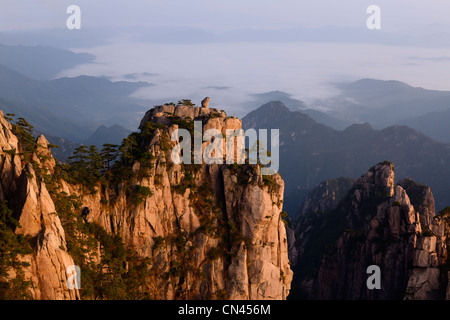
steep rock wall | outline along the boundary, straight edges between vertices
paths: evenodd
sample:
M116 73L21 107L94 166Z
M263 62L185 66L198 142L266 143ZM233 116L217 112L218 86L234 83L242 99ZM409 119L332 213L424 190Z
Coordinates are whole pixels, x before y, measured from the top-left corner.
M170 151L176 143L170 140L171 132L181 126L191 129L193 119L202 121L204 130L212 128L222 131L241 128L240 120L214 109L185 106L159 106L147 112L141 123L137 150L146 157L133 160L115 171L117 175L88 187L62 175L50 153L48 143L44 137L39 137L32 164L7 150L20 150L20 145L12 130L12 126L0 115L3 130L0 135L1 152L1 177L0 200L8 200L21 226L14 232L32 237L33 253L22 258L29 263L25 273L33 284L29 291L33 299L74 299L84 295L78 290L68 290L66 267L88 261L90 268L99 268L109 274L113 266L104 263L105 243L87 244L91 238L86 232L97 225L111 235L120 237L125 247L136 253L139 259L146 259L149 268L138 287L152 299L285 299L289 293L292 276L287 254L286 229L281 217L284 183L278 174L265 179L256 165L185 164L175 165L171 162ZM119 170L128 169L126 178L118 177ZM68 242L63 225L70 229ZM67 208L60 204L62 199L68 203ZM126 261L125 270L132 267ZM203 148L211 142L203 142ZM81 253L73 249L83 249Z

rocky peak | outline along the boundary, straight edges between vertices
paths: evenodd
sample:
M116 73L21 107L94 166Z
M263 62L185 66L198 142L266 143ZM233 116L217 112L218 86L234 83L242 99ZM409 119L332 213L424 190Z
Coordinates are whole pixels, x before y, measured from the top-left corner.
M20 158L17 154L19 149L19 141L12 131L12 125L5 119L2 111L0 109L0 171L0 201L4 200L15 192L17 185L16 183L22 171L22 164Z
M294 294L305 298L334 299L426 299L444 298L447 285L447 274L440 271L439 267L447 264L447 235L443 221L433 216L434 208L431 191L409 179L395 186L394 181L395 176L393 164L385 161L373 167L364 175L356 181L351 189L335 208L320 215L307 215L299 219L296 226L297 250L297 264L294 269L294 281L301 289ZM369 265L378 265L382 273L382 290L369 290L366 285L367 274L366 270ZM301 264L310 261L306 266Z
M225 138L228 130L235 130L242 129L242 121L234 117L228 117L224 111L213 108L200 107L181 105L164 105L157 106L147 112L141 122L140 128L141 134L149 136L147 139L143 139L144 143L141 148L146 149L155 154L158 159L162 158L166 161L171 161L171 155L170 151L178 143L172 140L172 133L176 130L181 128L188 130L191 136L191 142L193 143L195 138L194 134L196 130L194 122L201 122L202 130L202 134L211 129L220 131ZM202 135L202 152L214 140L204 141ZM224 163L226 160L226 143L224 139L223 144L223 149ZM235 153L235 159L237 159L237 153Z
M36 161L40 162L41 166L47 170L50 174L54 172L54 169L56 165L56 162L51 152L51 146L50 144L44 135L40 135L36 140Z
M0 124L2 128L0 132L0 144L1 150L2 152L10 150L18 150L18 140L16 136L12 133L12 125L6 120L4 116L3 111L0 110Z
M203 129L217 129L224 133L228 129L241 129L241 121L217 109L182 105L166 105L153 108L146 113L140 124L141 132L131 134L122 144L120 160L105 173L102 181L95 181L93 174L83 175L63 166L54 167L47 139L39 136L33 163L24 162L10 150L21 145L11 131L11 125L1 117L0 141L2 145L0 157L2 179L0 193L1 199L14 203L14 214L22 225L15 232L34 238L33 253L23 257L29 264L24 275L35 285L28 292L33 299L65 299L84 298L110 299L130 297L149 297L155 299L286 299L289 293L292 274L288 259L286 229L281 213L283 200L284 182L278 174L267 177L262 176L258 165L174 164L168 155L175 141L170 141L170 134L178 127L191 128L193 120L202 121ZM90 279L102 278L104 283L91 282L83 284L85 288L96 288L93 292L82 290L68 290L66 269L71 265L78 265L82 272L95 272ZM139 277L139 285L131 285L126 281ZM87 161L80 170L93 165ZM123 279L122 283L116 283L114 279Z
M395 175L394 165L390 161L385 161L370 168L367 173L363 175L356 181L346 197L341 202L336 209L341 212L346 212L346 222L350 228L357 229L364 225L374 217L378 210L379 205L396 196ZM396 190L399 192L402 190Z
M433 220L436 213L435 210L435 203L433 194L430 187L420 184L414 181L410 176L398 182L398 185L402 187L406 191L410 198L412 204L416 210L422 217L421 223L425 226L429 226Z
M208 108L210 100L210 97L205 97L201 102L202 107L207 108Z
M33 253L18 255L20 263L16 263L7 270L8 276L0 277L0 281L10 283L20 274L19 282L24 280L29 281L32 285L28 291L22 293L25 297L37 299L74 299L78 297L78 292L68 290L65 284L67 279L66 268L75 263L65 249L66 245L65 233L60 220L56 213L55 206L44 182L43 175L50 174L43 169L53 170L55 163L50 151L48 142L43 135L36 140L35 150L25 150L19 139L13 132L13 126L8 122L0 110L0 174L1 178L0 191L0 201L12 210L14 218L18 221L18 225L11 230L18 237L22 235L29 237ZM27 159L32 159L33 163L26 163ZM34 154L26 156L30 151ZM29 135L27 139L33 139ZM36 174L39 169L40 174Z
M339 177L341 178L327 180L321 183L311 190L303 202L300 209L299 216L303 216L312 213L321 213L328 212L335 209L339 203L351 188L356 180L349 178Z
M195 120L200 120L217 117L222 118L226 118L227 116L224 110L220 111L216 108L200 107L181 105L166 104L164 105L157 106L146 112L146 113L141 121L139 128L142 129L145 123L149 121L158 124L167 125L171 124L170 119L176 117L176 118L185 119L190 121Z
M284 183L279 174L263 179L259 166L239 165L173 164L169 156L175 142L170 140L171 132L180 127L193 131L193 121L202 121L203 130L216 129L225 134L227 129L241 129L241 119L227 116L225 112L212 108L178 105L162 105L149 110L141 122L142 148L152 153L151 165L140 162L138 170L146 172L146 178L133 180L133 184L148 187L151 194L140 206L128 206L125 199L119 202L125 204L113 209L120 216L105 225L107 209L100 208L91 196L84 196L83 204L90 209L88 218L119 232L132 247L139 243L138 251L141 255L158 258L158 263L152 266L172 279L170 285L160 279L154 279L162 288L151 293L156 297L164 299L193 298L212 299L224 296L230 299L285 299L289 292L292 273L289 266L285 225L281 218L281 206L283 199ZM173 251L169 239L181 233L191 248L190 256L183 258L177 250ZM184 263L194 270L199 270L206 275L200 280L194 271L180 270L183 279L193 279L188 282L170 275L170 264L175 263ZM110 189L105 198L124 197ZM163 245L154 250L156 238L164 239ZM130 217L126 223L116 219L124 215ZM211 142L203 142L203 148ZM180 288L186 293L180 295Z
M394 165L390 162L386 161L376 165L369 169L369 171L355 182L354 187L355 191L359 191L355 195L358 201L362 196L371 196L371 191L375 188L379 191L383 191L386 197L390 197L394 195L394 190L395 184L394 180L395 176Z

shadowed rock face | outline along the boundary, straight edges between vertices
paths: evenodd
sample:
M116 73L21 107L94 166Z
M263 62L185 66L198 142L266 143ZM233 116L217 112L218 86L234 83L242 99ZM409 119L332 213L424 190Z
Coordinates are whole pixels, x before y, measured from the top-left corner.
M175 144L170 138L172 131L183 126L190 130L193 120L202 120L204 130L215 128L225 133L226 129L241 129L241 121L215 109L184 106L158 106L147 112L141 123L140 144L138 148L149 155L146 161L134 161L130 166L130 176L126 180L116 179L107 185L95 184L93 193L80 184L57 177L58 193L79 199L80 205L74 207L74 212L86 226L95 223L112 235L120 236L125 246L135 251L139 258L149 258L150 269L143 283L139 283L152 299L286 299L289 293L292 276L288 259L286 229L281 217L284 183L278 174L264 180L259 166L245 165L193 165L185 164L173 165L169 154ZM42 177L55 171L55 164L45 138L39 137L34 163L26 163L16 154L6 150L21 149L18 140L11 130L11 126L1 114L0 147L1 180L0 189L0 201L8 199L21 225L15 232L36 238L32 253L23 257L29 264L24 275L35 284L29 291L33 299L73 299L81 297L79 291L66 289L67 267L76 264L67 247L67 232L63 227L54 197L48 193L48 184L53 182ZM99 263L104 255L104 249L99 246L94 249L87 247L83 256ZM149 191L137 201L129 193L140 188ZM80 227L79 233L83 236L84 229ZM203 142L204 148L211 142Z
M448 279L444 266L448 265L447 254L449 219L448 214L435 215L433 195L428 187L419 185L410 179L394 185L394 168L391 163L385 162L375 166L355 182L352 188L336 207L320 212L304 208L305 212L312 212L298 218L296 228L297 252L294 282L299 289L294 294L298 297L313 299L430 299L445 298ZM381 271L381 290L368 290L366 283L369 276L366 272L369 265L378 265ZM415 197L413 202L410 198L409 193Z

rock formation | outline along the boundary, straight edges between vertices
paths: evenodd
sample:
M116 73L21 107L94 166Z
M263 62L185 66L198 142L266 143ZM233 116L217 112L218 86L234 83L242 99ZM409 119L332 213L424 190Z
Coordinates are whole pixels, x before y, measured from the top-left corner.
M205 97L201 102L201 106L204 108L208 108L210 100L210 97Z
M354 182L354 179L346 178L342 177L340 178L331 180L327 180L321 183L310 192L304 200L300 209L299 215L302 216L312 213L321 213L329 211L334 210L342 199L345 196L352 186Z
M242 121L214 108L167 104L153 108L144 115L137 132L125 139L120 147L102 151L102 157L94 148L80 147L77 158L71 165L58 163L52 158L51 147L43 135L34 140L24 120L13 124L0 111L0 229L5 245L1 250L0 297L43 299L283 299L290 298L323 299L450 299L448 246L450 227L450 208L436 214L431 189L408 178L395 184L394 165L389 162L379 163L354 182L343 178L325 181L307 196L297 220L293 223L282 213L284 184L280 175L262 176L259 164L173 164L171 153L177 142L171 140L172 133L181 127L194 134L194 121L201 121L203 130L216 129L224 135L227 129L240 129ZM367 267L375 264L381 269L381 289L367 289ZM69 289L67 285L70 276L67 272L73 264L81 268L81 289ZM202 141L203 151L212 141ZM294 276L289 261L293 263ZM295 285L291 291L291 280Z
M170 139L172 132L179 127L193 131L193 120L202 121L204 130L215 128L225 133L226 129L241 129L241 121L216 109L178 105L164 105L148 110L140 124L140 131L125 139L120 149L121 157L111 169L103 167L94 172L95 161L79 160L80 170L76 172L67 165L54 163L46 138L40 136L30 156L25 158L21 142L13 132L13 127L0 113L0 172L1 176L0 201L6 201L20 224L14 231L31 239L33 253L23 255L22 259L28 263L24 270L25 278L33 283L27 290L32 299L103 299L126 298L179 299L286 299L289 293L292 273L288 259L286 230L281 214L283 200L284 182L278 174L265 179L258 165L173 164L169 155L176 142ZM80 266L82 275L81 290L68 290L66 283L68 276L65 271L72 265ZM15 270L11 269L7 278L2 280L9 281L14 278ZM211 142L205 141L203 149ZM96 153L91 150L91 159Z
M74 261L64 248L66 244L65 233L60 220L56 213L54 204L47 190L46 185L41 176L37 175L33 166L40 169L52 169L46 166L54 164L54 160L44 156L49 155L48 145L45 138L41 137L37 140L39 144L33 159L34 165L24 163L21 159L20 153L24 151L17 137L13 132L13 126L6 120L0 110L0 174L1 178L0 195L0 201L7 200L10 206L14 207L14 213L21 226L15 230L16 234L22 234L30 236L32 240L34 252L21 258L29 265L24 271L26 280L31 281L31 297L35 299L75 299L79 292L67 290L66 282L67 278L66 270L70 265L74 265ZM10 270L10 275L14 276L16 270Z
M320 211L303 208L308 214L300 216L296 226L297 255L294 270L296 287L301 289L294 293L297 298L317 299L442 299L448 296L447 254L449 221L449 211L435 215L433 195L428 187L419 185L410 179L403 180L398 185L394 185L394 167L390 162L384 162L375 166L353 184L351 189L338 205L327 208L323 206ZM368 289L366 283L368 277L367 268L371 265L377 265L381 271L381 289Z

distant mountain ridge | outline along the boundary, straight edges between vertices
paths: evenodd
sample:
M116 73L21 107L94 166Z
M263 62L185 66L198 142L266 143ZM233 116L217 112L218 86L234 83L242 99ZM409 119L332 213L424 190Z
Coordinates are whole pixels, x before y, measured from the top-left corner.
M324 180L336 178L341 176L355 178L359 177L372 164L387 160L396 163L396 175L399 179L409 176L422 183L429 185L434 192L437 210L441 209L450 203L450 186L448 182L450 175L450 145L435 141L418 131L405 126L394 126L381 130L375 130L368 124L355 124L342 131L336 130L318 123L308 116L299 111L291 111L281 102L274 101L266 104L246 115L243 119L243 129L252 128L280 129L280 172L286 182L284 209L291 215L297 214L301 203L309 190Z
M144 82L113 82L102 78L83 76L43 81L38 81L25 76L5 66L0 65L0 101L5 112L15 113L18 117L26 117L35 128L50 135L62 137L75 141L85 141L100 124L108 125L119 124L125 127L134 125L134 118L139 118L143 109L134 99L128 96L139 88L150 85Z
M436 27L427 27L407 33L393 33L380 30L375 34L364 26L346 26L326 25L318 27L299 26L294 28L279 28L275 29L259 28L236 28L231 30L215 31L203 27L171 26L155 26L147 27L143 26L121 27L94 27L78 30L68 36L66 28L23 30L4 31L0 32L0 42L15 45L20 44L33 45L42 44L66 48L74 48L94 47L112 42L112 35L124 33L133 34L137 41L149 43L178 44L219 43L243 42L256 43L266 42L279 43L321 43L325 42L338 43L357 43L391 45L397 46L446 48L450 42L450 32L448 26Z
M446 125L450 119L450 91L429 90L419 87L414 87L400 81L392 80L362 79L349 83L335 83L336 88L340 90L341 94L325 99L319 99L309 107L314 108L329 109L326 114L332 117L353 122L368 122L378 129L397 124L410 126L423 132L436 140L444 142L450 142L450 126Z
M121 145L122 141L131 133L131 131L119 125L115 125L108 127L101 125L88 139L82 142L75 142L66 138L46 135L47 140L52 144L59 147L52 149L52 155L58 160L62 162L67 162L69 158L73 155L75 149L83 145L89 146L94 145L100 153L104 144ZM33 135L36 137L44 133L34 129Z
M0 63L26 76L36 80L49 80L53 78L62 71L83 63L92 62L95 58L93 55L85 53L75 53L71 51L61 49L52 47L40 46L11 46L0 44Z
M450 107L448 110L431 112L424 115L419 116L405 119L400 121L399 123L415 128L422 132L439 141L450 143Z
M266 93L254 94L252 96L253 100L249 104L249 106L259 106L264 104L270 101L279 101L281 102L292 111L300 111L303 113L308 115L316 121L331 127L335 129L340 130L344 129L353 123L353 122L343 119L334 116L329 113L324 112L314 109L310 108L307 104L300 100L293 98L291 94L281 91L271 91Z
M89 145L96 145L97 149L101 150L104 144L113 144L120 145L123 139L127 137L131 132L131 131L119 125L114 125L109 127L102 125L83 143Z

